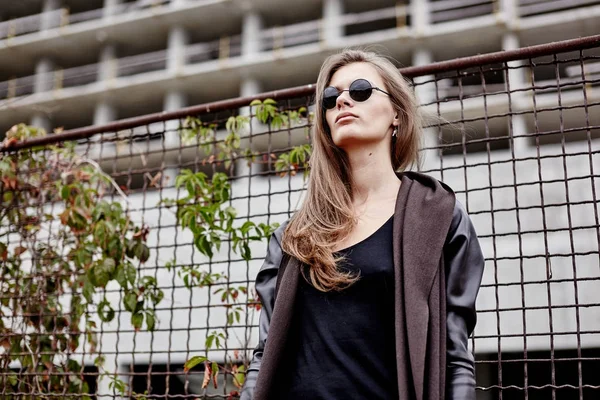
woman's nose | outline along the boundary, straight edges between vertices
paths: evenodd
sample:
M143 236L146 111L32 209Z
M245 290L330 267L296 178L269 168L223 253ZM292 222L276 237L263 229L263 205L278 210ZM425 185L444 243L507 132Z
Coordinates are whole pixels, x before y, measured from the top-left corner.
M341 108L343 105L350 106L353 104L351 99L349 95L349 91L343 91L338 97L336 100L336 104L337 108Z

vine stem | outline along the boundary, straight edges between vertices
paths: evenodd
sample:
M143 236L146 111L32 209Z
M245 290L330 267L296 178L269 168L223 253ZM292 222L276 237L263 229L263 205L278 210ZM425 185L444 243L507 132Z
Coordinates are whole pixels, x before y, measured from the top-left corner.
M36 363L34 354L30 347L28 342L26 341L28 340L24 340L25 345L27 348L31 356L33 366L34 364L34 366L38 363ZM42 389L39 383L38 376L39 375L34 375L34 379L38 390L40 394L43 393Z
M102 170L98 163L90 159L82 157L76 156L77 159L76 164L79 165L85 163L92 165L96 170L100 174L107 179L123 199L127 202L130 207L132 204L127 196L121 189L115 181L107 174Z

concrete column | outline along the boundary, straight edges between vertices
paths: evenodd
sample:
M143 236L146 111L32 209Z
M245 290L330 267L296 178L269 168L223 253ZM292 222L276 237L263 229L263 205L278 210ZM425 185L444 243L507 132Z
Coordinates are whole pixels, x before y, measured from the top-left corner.
M519 14L518 9L518 5L516 0L500 0L500 11L503 17L504 21L509 28L514 28L518 23Z
M415 88L416 93L421 103L428 103L435 100L436 96L435 91L435 82L433 81L434 75L430 75L428 76L420 76L415 78L414 81L416 85ZM434 60L431 50L424 48L417 48L413 54L412 64L415 66L419 66L428 65L434 62ZM419 84L426 81L427 83Z
M516 69L509 69L508 74L510 82L511 89L522 88L527 85L526 81L527 81L525 73L526 68L518 68ZM515 33L506 33L502 39L502 50L514 50L520 48L520 45L518 37ZM509 62L509 67L520 67L524 65L524 62L520 60L517 61Z
M171 73L175 74L182 68L185 63L185 55L186 47L189 42L189 35L185 28L181 26L175 26L170 29L168 40L167 59L167 70Z
M182 90L173 89L168 92L165 97L163 105L164 111L174 111L186 107L187 103L187 96Z
M263 22L261 16L254 10L249 10L245 13L242 27L241 48L242 55L246 58L250 58L254 55L262 50L261 32L263 28Z
M240 87L240 97L252 96L261 93L263 90L263 86L260 81L253 77L245 77L242 81ZM255 174L260 172L260 165L256 164L247 165L247 161L243 159L238 159L235 166L236 175L241 176L246 176L250 174ZM262 124L254 117L251 121L251 127L249 133L255 134L258 132L264 132L265 126ZM266 145L262 146L257 146L258 142L267 140L265 136L264 136L253 139L251 148L254 150L258 147L267 147ZM250 113L250 107L244 107L239 109L239 114L248 116ZM251 145L243 138L241 146L243 147ZM247 182L245 179L243 182L239 182L241 187L247 187Z
M523 67L526 64L521 60L507 62L509 68L508 73L508 84L510 87L510 95L512 111L518 110L525 106L528 100L526 92L513 92L517 89L521 89L528 86L526 75L527 68ZM513 135L522 135L528 131L526 121L524 115L511 115ZM515 33L509 32L504 35L502 41L502 46L503 50L514 50L520 48L519 39ZM527 154L528 138L515 138L512 144L514 148L516 156Z
M93 125L103 125L111 122L117 120L117 113L115 107L109 102L105 100L101 100L96 106L94 114L94 118Z
M166 112L179 110L187 106L187 95L181 90L177 89L173 89L168 91L164 98L163 109ZM165 143L167 147L179 145L179 138L177 130L179 129L179 120L166 121Z
M243 97L255 95L261 93L262 89L262 84L256 79L251 77L247 77L242 80L240 88L240 96ZM244 107L240 109L240 115L249 115L249 107Z
M47 115L38 112L33 115L30 121L30 125L33 126L44 129L47 133L51 133L52 131L52 123L50 119Z
M182 90L172 89L165 95L163 106L164 111L175 111L186 107L188 102L187 95ZM170 120L165 122L166 131L165 132L165 148L169 149L178 148L181 144L179 135L180 121L178 120ZM169 187L173 186L177 175L177 168L165 168L163 172L163 187Z
M34 84L34 93L39 93L43 92L50 91L54 88L54 64L52 60L46 57L44 57L37 62L36 69Z
M102 100L95 106L93 121L93 125L104 125L114 121L118 118L116 109L112 103L107 100ZM99 159L102 153L106 157L108 150L108 154L112 154L116 147L114 143L109 142L101 143L102 135L95 135L90 138L90 142L97 142L89 146L88 152L88 156L95 160Z
M60 22L60 12L56 11L61 8L61 0L44 0L41 17L41 22L40 29L41 31L53 28L59 26Z
M331 47L339 47L339 42L344 36L345 27L342 22L344 11L344 7L343 0L325 0L323 4L323 25L322 23L323 40L325 44Z
M116 400L121 400L126 398L121 396L120 396L118 391L114 388L110 388L111 381L108 376L101 376L98 382L98 388L97 392L99 398L110 398ZM102 354L105 358L104 369L110 374L118 373L120 379L124 382L129 382L129 377L125 373L127 372L125 368L119 365L118 365L116 356L112 354Z
M116 77L117 69L117 63L116 46L113 44L107 44L102 50L100 54L99 61L98 77L98 81L102 81L112 79Z
M104 18L108 18L114 15L118 15L121 8L119 7L123 2L123 0L104 0L103 12L103 16Z
M429 0L412 0L410 3L410 8L411 24L417 36L423 36L427 31L427 27L430 23L430 13Z
M435 91L436 89L432 74L428 76L422 76L414 78L415 86L415 93L420 104L427 104L435 101L436 97ZM424 48L418 48L413 54L412 65L419 66L431 64L434 60L432 52ZM431 169L438 168L439 157L437 149L429 149L422 152L422 163L424 169ZM431 148L439 145L438 135L439 133L438 128L428 128L423 130L423 144L425 148Z

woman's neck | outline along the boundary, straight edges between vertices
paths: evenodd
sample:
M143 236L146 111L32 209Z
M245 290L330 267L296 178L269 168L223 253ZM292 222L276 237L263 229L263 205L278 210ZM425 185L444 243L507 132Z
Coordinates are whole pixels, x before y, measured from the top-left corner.
M391 196L396 197L400 185L400 181L393 169L391 159L391 151L382 146L375 147L361 146L362 148L347 152L350 164L353 183L353 203L357 206L373 200L382 200Z

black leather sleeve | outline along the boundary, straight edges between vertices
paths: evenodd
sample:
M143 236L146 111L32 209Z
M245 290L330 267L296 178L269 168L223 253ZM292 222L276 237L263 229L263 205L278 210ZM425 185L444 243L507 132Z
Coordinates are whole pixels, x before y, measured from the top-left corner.
M468 349L468 339L476 325L476 316L475 303L482 277L484 266L484 258L472 223L465 209L457 199L451 224L444 247L444 256L446 275L446 288L447 292L446 305L447 316L446 395L446 400L462 399L475 400L475 378L474 357Z
M245 382L242 388L240 400L252 400L255 386L267 338L271 317L274 306L274 299L277 275L283 255L281 247L281 238L285 227L288 223L284 223L272 234L269 243L266 256L263 264L257 275L255 286L261 302L261 310L259 320L259 338L258 343L253 352L253 356L248 368Z

